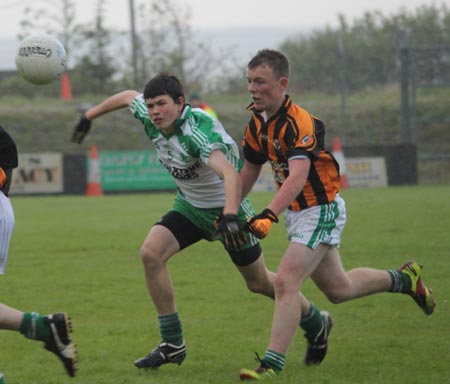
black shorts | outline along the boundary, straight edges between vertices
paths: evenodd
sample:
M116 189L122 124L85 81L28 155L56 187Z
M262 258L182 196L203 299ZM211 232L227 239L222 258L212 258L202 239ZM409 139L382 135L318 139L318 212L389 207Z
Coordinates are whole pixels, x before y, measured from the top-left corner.
M154 225L161 225L170 230L177 240L181 250L203 239L208 240L202 231L193 223L187 218L177 211L170 211L159 219ZM227 251L234 264L238 266L248 266L260 257L262 251L259 243L248 248L238 251Z

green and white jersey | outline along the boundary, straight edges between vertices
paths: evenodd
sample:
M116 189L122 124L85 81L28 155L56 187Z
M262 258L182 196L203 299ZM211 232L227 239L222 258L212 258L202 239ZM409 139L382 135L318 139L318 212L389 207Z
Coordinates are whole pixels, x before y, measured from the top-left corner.
M198 109L193 110L189 105L185 106L180 117L175 123L175 132L169 136L164 135L153 123L148 113L146 104L142 94L133 99L130 109L136 119L140 120L144 127L146 133L155 146L159 161L173 177L178 187L178 195L197 208L212 208L223 207L225 203L225 190L223 181L212 169L207 166L211 152L218 149L222 151L237 170L240 170L241 162L237 146L233 139L227 134L223 126L217 120L213 120L208 114Z

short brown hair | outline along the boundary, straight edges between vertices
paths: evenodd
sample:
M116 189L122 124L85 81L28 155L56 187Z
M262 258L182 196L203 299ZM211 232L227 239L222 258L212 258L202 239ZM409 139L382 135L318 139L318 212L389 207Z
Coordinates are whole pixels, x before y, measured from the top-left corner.
M248 69L253 69L262 65L267 65L272 69L274 73L277 78L285 77L289 78L289 74L290 70L289 65L289 61L287 57L279 51L268 49L262 49L250 60L247 66Z

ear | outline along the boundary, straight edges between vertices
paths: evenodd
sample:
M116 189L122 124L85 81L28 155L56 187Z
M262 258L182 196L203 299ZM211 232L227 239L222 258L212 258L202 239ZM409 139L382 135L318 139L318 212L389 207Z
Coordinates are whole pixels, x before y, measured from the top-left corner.
M185 97L182 96L178 97L178 99L177 104L181 104L179 105L184 106L185 102Z
M283 90L286 90L288 85L289 81L287 77L281 77L280 80L280 84Z

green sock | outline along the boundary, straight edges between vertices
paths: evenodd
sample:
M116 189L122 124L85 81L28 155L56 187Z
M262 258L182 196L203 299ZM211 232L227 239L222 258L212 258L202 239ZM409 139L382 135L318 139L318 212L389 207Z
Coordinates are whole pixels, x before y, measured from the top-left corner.
M281 372L284 367L285 361L285 355L282 354L269 349L267 349L261 361L263 365L269 368L272 368L277 374Z
M6 384L6 382L4 380L3 375L0 371L0 384Z
M310 311L306 316L302 317L299 326L310 336L315 336L320 333L323 327L323 320L321 314L319 310L315 305L311 303Z
M50 336L50 329L48 325L45 321L43 316L38 313L32 312L25 313L20 326L20 331L25 337L30 339L43 341L47 341Z
M183 343L183 338L182 325L177 312L167 315L162 315L158 316L159 323L160 327L160 332L163 340L170 343L178 346Z
M389 273L391 280L391 285L390 292L399 292L406 293L410 291L411 289L411 279L409 275L405 273L403 273L397 270L388 270L387 272Z

